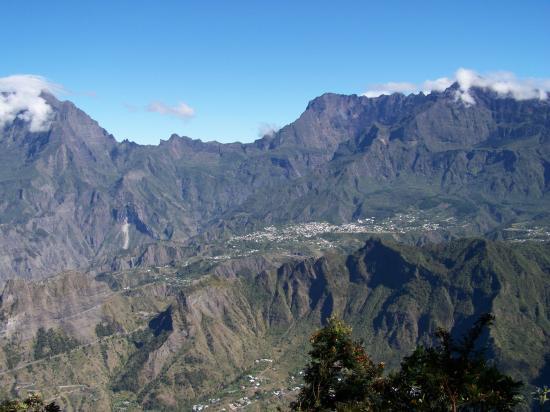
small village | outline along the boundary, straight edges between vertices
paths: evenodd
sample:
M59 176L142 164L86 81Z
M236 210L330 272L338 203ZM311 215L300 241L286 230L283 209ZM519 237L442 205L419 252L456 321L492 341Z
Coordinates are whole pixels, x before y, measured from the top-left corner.
M229 241L229 247L235 247L240 244L253 243L278 243L302 241L307 241L328 234L370 234L377 235L392 234L401 235L414 232L422 233L442 231L447 231L461 227L455 217L451 217L444 214L432 214L425 211L411 210L406 213L399 213L389 217L382 218L370 217L358 219L354 222L344 223L339 225L326 222L311 222L279 226L269 226L259 231L239 236L232 237ZM324 246L331 248L330 241L325 239Z
M550 228L546 226L537 225L533 225L527 222L513 223L509 228L504 229L504 240L515 242L537 241L542 242L550 240Z
M209 411L223 412L232 411L243 410L255 404L262 407L269 405L286 404L293 399L303 386L303 376L304 372L300 370L295 375L291 374L287 377L285 386L281 387L282 382L278 379L274 381L272 374L278 370L276 363L273 359L265 358L255 360L255 364L250 372L242 375L234 384L227 387L216 396L203 400L203 402L193 405L192 412Z
M399 213L389 217L378 219L374 217L359 219L354 222L337 225L326 222L312 222L278 226L270 226L255 232L231 238L228 243L229 248L240 251L239 256L245 256L259 251L253 248L251 244L278 246L293 243L309 244L322 249L329 249L338 246L338 241L326 235L364 234L369 235L389 235L398 236L410 234L466 233L470 232L472 222L460 221L455 217L440 213L431 214L425 211L411 210L406 213ZM513 242L538 241L550 241L550 227L543 224L535 225L520 222L512 224L501 230L501 240ZM210 259L220 259L221 256Z

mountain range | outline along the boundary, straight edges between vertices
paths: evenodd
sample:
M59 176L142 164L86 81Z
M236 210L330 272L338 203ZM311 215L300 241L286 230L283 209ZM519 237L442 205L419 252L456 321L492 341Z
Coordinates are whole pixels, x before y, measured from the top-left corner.
M300 388L310 334L334 314L349 323L375 361L385 361L390 371L419 344L431 344L438 326L460 336L482 313L493 312L497 321L485 337L491 361L526 384L525 393L550 382L550 101L542 99L519 100L484 88L470 88L468 101L459 98L458 83L441 92L373 97L326 94L312 100L296 121L249 144L205 142L175 135L153 147L117 140L72 103L45 92L41 95L53 112L48 130L31 130L24 116L4 125L0 137L0 397L22 397L35 390L69 410L184 410L225 409L275 410L287 407Z
M18 277L35 280L68 269L120 266L120 256L127 256L126 267L147 251L151 263L166 260L166 247L192 251L211 240L252 231L267 225L314 221L347 222L366 217L383 217L412 210L444 210L462 223L441 237L494 234L515 223L526 221L544 224L548 221L550 176L550 105L548 101L507 99L487 89L475 88L470 91L475 104L467 104L457 98L457 83L445 91L405 96L396 94L374 98L352 95L325 94L311 101L302 115L294 122L250 144L205 142L175 135L155 146L143 146L127 141L119 142L71 102L61 102L48 93L42 95L53 111L53 121L47 132L31 132L27 123L20 118L5 126L0 135L0 280Z

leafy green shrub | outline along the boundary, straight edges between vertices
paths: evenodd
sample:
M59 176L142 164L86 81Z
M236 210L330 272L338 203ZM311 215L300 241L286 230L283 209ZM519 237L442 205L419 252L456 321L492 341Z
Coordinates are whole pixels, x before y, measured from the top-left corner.
M24 400L6 400L0 403L0 412L60 412L61 410L59 406L54 402L45 405L40 395L36 394L32 394Z

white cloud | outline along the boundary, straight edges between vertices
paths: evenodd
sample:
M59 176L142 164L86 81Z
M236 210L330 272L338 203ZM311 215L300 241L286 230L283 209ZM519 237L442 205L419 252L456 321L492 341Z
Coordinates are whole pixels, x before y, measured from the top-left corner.
M265 136L271 136L275 134L280 128L280 126L270 123L260 123L259 127L258 128L258 137L261 138Z
M522 79L517 78L513 73L507 72L495 72L482 75L472 70L461 68L456 71L453 78L444 77L433 80L427 80L420 84L408 83L389 83L373 85L371 90L366 91L363 95L367 97L377 97L384 94L391 94L396 92L406 94L415 94L421 91L428 93L435 91L443 91L455 82L460 86L456 93L456 98L467 104L475 104L475 100L469 90L474 87L488 89L494 91L499 97L511 97L518 100L535 99L539 99L543 100L547 99L550 93L550 79L538 79L534 78Z
M422 90L428 93L432 91L436 91L440 92L443 91L449 87L454 83L454 80L447 77L443 77L433 80L426 80L422 85Z
M156 101L151 103L147 106L146 110L150 112L154 112L159 113L165 115L174 116L183 119L187 119L192 118L195 114L195 110L187 104L182 102L175 106L170 106L160 101Z
M411 94L417 91L417 85L413 83L403 82L388 82L390 83L376 84L372 86L373 89L368 91L364 93L364 96L369 97L377 97L381 95L389 95L395 93Z
M550 92L550 79L535 79L531 78L525 79L518 79L512 72L497 72L489 73L483 76L472 70L461 68L456 73L456 79L460 87L457 97L468 104L475 104L475 100L469 91L472 87L476 87L489 89L495 92L502 97L511 97L517 100L538 99L545 100Z
M51 108L40 94L45 91L52 93L61 90L61 87L49 82L41 76L31 75L14 75L0 78L0 129L11 123L17 118L29 123L29 131L34 132L45 131L49 129L51 122L53 113Z

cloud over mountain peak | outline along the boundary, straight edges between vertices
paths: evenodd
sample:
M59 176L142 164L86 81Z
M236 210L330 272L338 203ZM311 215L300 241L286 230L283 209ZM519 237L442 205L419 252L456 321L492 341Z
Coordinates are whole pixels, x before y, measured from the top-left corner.
M11 123L16 119L22 120L29 123L29 131L34 132L38 132L48 130L50 126L52 114L52 110L46 101L42 96L43 92L54 92L60 90L60 86L54 84L48 81L44 77L33 75L14 75L0 78L0 129Z
M367 91L363 95L367 97L377 97L383 95L388 95L393 93L414 94L421 92L428 93L435 91L443 91L454 83L458 83L459 88L456 93L456 98L467 104L475 104L475 100L470 93L470 89L474 87L482 88L491 90L501 97L511 97L517 100L537 99L546 100L550 93L550 79L532 78L518 78L514 73L508 72L493 72L482 75L473 70L463 68L459 68L455 73L453 77L444 77L433 80L427 80L419 84L407 82L391 82L380 84L375 84Z

